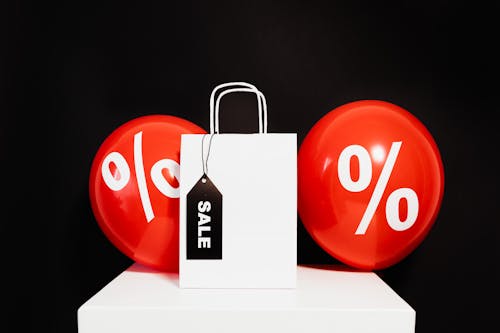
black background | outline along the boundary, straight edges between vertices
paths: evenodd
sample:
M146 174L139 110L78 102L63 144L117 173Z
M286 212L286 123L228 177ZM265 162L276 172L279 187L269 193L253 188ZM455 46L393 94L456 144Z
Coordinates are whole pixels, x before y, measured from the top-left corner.
M51 2L1 2L0 7L1 68L0 75L2 210L1 228L2 280L2 331L77 332L76 309L132 263L111 244L97 226L88 201L88 178L92 159L103 140L122 123L142 115L159 113L180 116L208 129L208 97L215 84L232 81L248 81L260 88L269 100L269 132L296 132L300 143L314 123L333 108L359 99L378 99L395 103L417 116L431 132L441 151L445 170L445 191L439 217L424 242L403 261L377 273L417 311L416 332L482 331L497 325L494 320L498 289L498 172L497 125L493 118L498 111L498 82L494 67L498 61L492 50L498 42L497 23L498 7L462 1L282 1L251 1L111 2L69 1ZM329 263L336 262L313 243L299 222L298 263ZM236 130L246 122L234 125Z

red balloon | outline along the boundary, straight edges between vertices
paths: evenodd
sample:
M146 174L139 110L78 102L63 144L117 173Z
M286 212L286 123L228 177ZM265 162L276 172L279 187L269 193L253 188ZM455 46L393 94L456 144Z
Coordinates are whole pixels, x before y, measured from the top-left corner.
M374 100L364 100L346 104L331 111L319 120L307 134L299 149L298 156L298 211L302 222L308 232L318 245L333 257L350 266L364 270L377 270L386 268L402 260L420 244L429 232L437 217L444 191L444 172L439 150L431 134L419 120L405 109L387 102Z
M108 239L123 253L136 262L156 269L174 272L178 271L179 251L179 181L180 146L181 134L190 133L207 133L204 129L184 119L167 115L147 115L132 120L122 125L111 133L100 146L94 158L91 168L89 182L89 192L92 209L99 226Z

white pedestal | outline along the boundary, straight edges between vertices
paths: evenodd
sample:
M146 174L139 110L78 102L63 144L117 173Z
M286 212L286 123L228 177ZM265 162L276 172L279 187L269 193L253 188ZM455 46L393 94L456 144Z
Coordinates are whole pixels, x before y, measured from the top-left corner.
M297 266L297 289L180 289L178 285L178 275L157 272L137 264L133 264L87 301L78 310L78 333L156 333L213 332L248 333L283 332L287 333L358 332L408 333L415 332L415 322L416 312L398 295L373 272L356 272L344 270L341 266Z

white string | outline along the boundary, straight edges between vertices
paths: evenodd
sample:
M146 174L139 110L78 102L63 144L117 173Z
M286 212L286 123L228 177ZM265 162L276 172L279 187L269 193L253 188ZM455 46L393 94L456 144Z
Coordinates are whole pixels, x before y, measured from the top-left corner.
M213 140L214 133L211 133L210 136L207 153L205 159L204 149L204 145L205 137L209 134L205 134L202 136L201 143L201 155L202 161L203 175L207 175L208 177L208 160L212 143L212 138ZM202 182L206 183L206 181L205 177L204 179L203 177Z

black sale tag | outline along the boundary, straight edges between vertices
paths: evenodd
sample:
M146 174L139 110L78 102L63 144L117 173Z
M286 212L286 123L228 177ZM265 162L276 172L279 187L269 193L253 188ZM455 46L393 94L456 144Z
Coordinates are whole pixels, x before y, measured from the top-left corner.
M187 195L186 202L186 224L186 233L187 259L222 259L222 195L205 173Z

